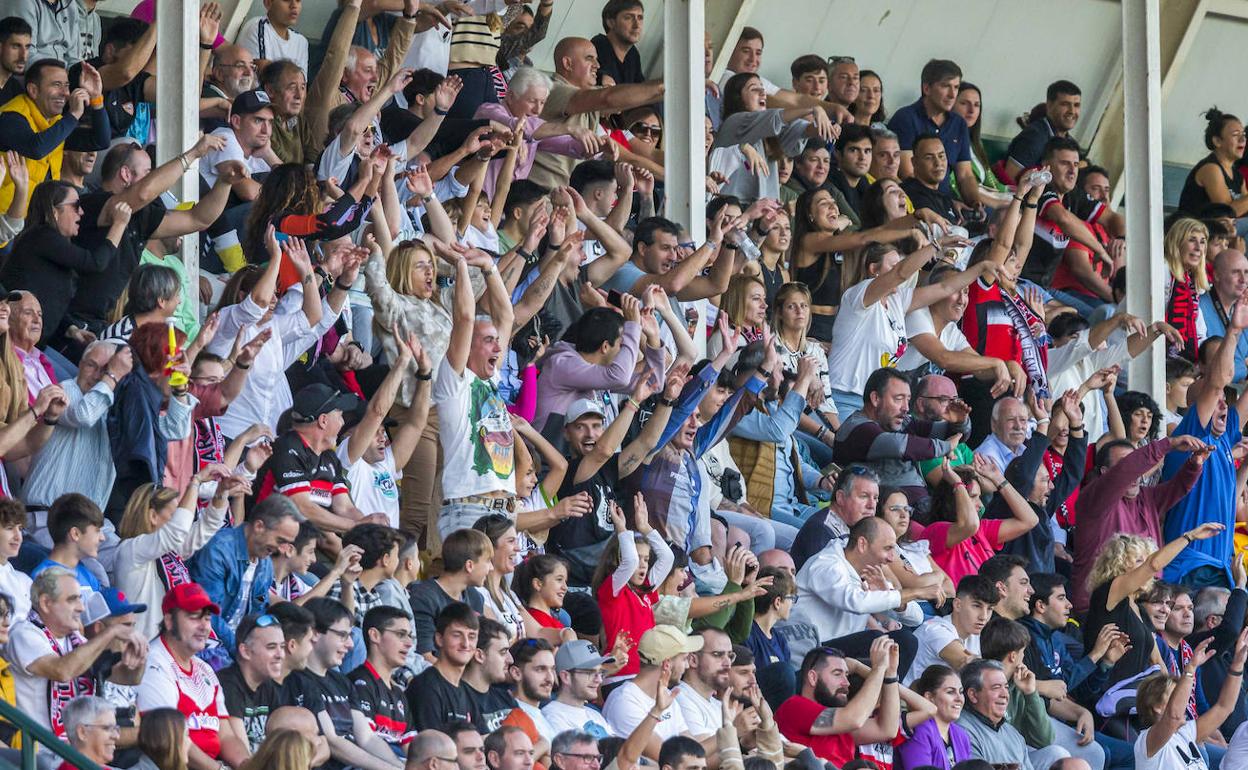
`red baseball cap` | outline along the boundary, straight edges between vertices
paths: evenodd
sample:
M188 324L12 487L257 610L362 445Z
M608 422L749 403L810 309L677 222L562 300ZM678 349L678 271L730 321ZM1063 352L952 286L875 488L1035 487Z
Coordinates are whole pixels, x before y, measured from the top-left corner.
M198 612L209 608L214 614L220 614L220 607L214 603L203 587L196 583L184 583L167 592L162 602L162 612L169 612L174 609L190 612Z

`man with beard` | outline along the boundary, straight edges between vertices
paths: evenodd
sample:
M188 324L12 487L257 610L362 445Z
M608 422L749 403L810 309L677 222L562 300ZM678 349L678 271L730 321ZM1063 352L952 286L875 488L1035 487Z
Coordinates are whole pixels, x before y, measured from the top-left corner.
M603 665L615 662L613 657L600 655L594 644L584 640L576 640L563 643L555 654L555 666L560 685L556 699L546 704L542 709L542 714L557 733L569 730L587 733L600 739L612 736L610 727L600 711L587 703L598 701L603 680Z
M404 766L380 735L372 730L368 719L361 710L350 679L337 669L351 648L352 615L340 601L318 596L305 605L315 618L315 628L319 635L304 669L292 673L283 684L287 701L312 710L329 745L331 757L326 770L340 770L346 767L354 767L366 770L392 770Z
M32 28L26 20L16 16L11 16L0 20L0 105L23 93L23 76L32 46Z
M727 633L717 628L711 627L696 632L704 641L702 649L689 655L688 666L676 696L693 737L701 741L715 738L717 732L723 725L723 704L719 698L730 686L732 662L736 661L732 643ZM738 713L736 724L738 737L745 741L761 722L754 707L746 707ZM737 691L742 697L744 692Z
M1226 333L1204 363L1202 376L1189 389L1189 409L1171 437L1191 436L1213 447L1194 486L1165 516L1162 543L1183 536L1185 524L1210 522L1223 524L1226 530L1209 539L1191 543L1165 568L1164 578L1167 582L1184 584L1193 589L1214 585L1228 588L1234 584L1230 571L1237 504L1236 468L1231 449L1242 439L1241 425L1248 413L1248 390L1238 398L1234 410L1230 408L1225 390L1234 376L1234 356L1239 336L1248 325L1248 291L1235 304L1228 320ZM1176 452L1165 457L1162 474L1163 481L1178 476L1186 460L1185 452Z
M857 745L894 740L899 729L900 711L898 670L899 648L891 639L881 636L871 644L869 663L870 667L857 694L850 699L848 669L844 654L830 647L817 647L806 654L797 676L799 692L781 703L774 718L781 733L788 740L810 747L816 756L839 767L855 758Z
M517 706L516 699L509 686L509 670L512 664L512 659L507 628L500 623L485 617L480 617L476 649L470 662L465 669L462 680L473 702L473 715L476 720L476 728L483 736L498 728Z
M249 756L246 736L236 732L228 717L223 690L215 672L198 654L206 648L212 635L212 620L221 610L198 583L182 583L166 593L162 603L163 617L160 634L150 645L147 669L137 691L137 709L141 713L157 708L176 708L187 716L190 743L188 765L195 770L214 770L224 764L238 769Z
M610 692L606 700L603 714L615 735L630 735L646 720L656 721L653 734L649 736L643 754L652 760L658 759L663 741L677 735L688 735L689 731L680 704L673 699L663 697L670 703L660 704L652 694L667 689L666 684L679 678L684 673L689 653L700 651L704 642L703 637L686 635L680 628L660 623L643 634L637 648L640 665L639 673Z
M539 762L549 765L550 744L557 732L542 713L540 707L543 702L550 699L556 681L554 651L553 647L543 639L522 639L512 646L511 653L512 662L508 669L509 678L515 686L516 709L504 723L521 727L531 740Z
M645 82L645 78L637 45L643 36L644 7L640 0L609 0L602 9L602 23L605 34L596 35L591 40L596 51L599 66L598 84L608 86Z
M220 99L219 106L201 110L201 129L207 133L227 125L230 106L236 96L257 87L256 66L253 54L241 45L227 43L215 48L211 66L201 92L201 99Z

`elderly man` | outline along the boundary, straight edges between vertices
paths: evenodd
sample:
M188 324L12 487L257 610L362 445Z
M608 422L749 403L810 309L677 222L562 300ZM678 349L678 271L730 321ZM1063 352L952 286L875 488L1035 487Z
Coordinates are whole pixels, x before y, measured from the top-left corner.
M189 767L195 770L220 770L223 764L236 769L249 757L247 737L231 723L218 677L209 664L197 656L208 646L213 630L212 620L221 610L198 583L183 583L167 592L162 602L162 633L150 643L149 664L138 690L138 709L141 714L156 708L177 708L186 715L189 731Z
M923 621L923 613L916 600L944 601L941 584L921 584L912 588L895 588L899 584L889 567L896 559L896 535L891 526L878 517L866 517L852 527L846 543L831 543L803 566L796 576L798 601L791 612L788 622L778 628L785 635L795 660L816 646L829 644L845 651L851 656L864 657L881 631L867 630L871 614L894 611L905 626L914 627ZM906 676L918 644L912 632L904 626L888 633L901 647L900 676Z
M997 401L993 406L991 418L991 432L975 450L976 453L992 461L1000 471L1004 472L1010 462L1024 453L1026 440L1031 434L1030 420L1031 414L1027 406L1019 399L1012 397L1006 397Z
M102 767L108 767L113 760L120 730L117 723L115 705L104 698L92 695L83 695L73 698L66 706L63 714L67 740L71 746ZM73 770L74 766L67 760L60 764L58 770Z
M1213 258L1214 273L1211 289L1200 296L1199 312L1206 329L1206 337L1226 337L1230 313L1235 303L1248 287L1248 260L1243 252L1227 248ZM1234 353L1234 371L1232 382L1241 383L1248 379L1248 336L1240 335L1236 342Z
M227 125L230 108L234 98L244 92L251 90L257 86L256 65L254 55L243 46L228 43L217 47L213 53L212 63L201 91L201 99L214 99L218 102L211 107L201 109L201 127L206 133Z
M84 494L102 509L106 506L116 473L113 463L106 417L113 403L113 394L118 382L131 372L134 357L130 348L97 341L88 346L81 359L77 376L61 383L68 405L48 441L33 458L23 491L23 498L30 506L47 507L58 497L70 491Z
M852 527L864 518L874 515L879 495L880 478L874 471L862 465L846 466L837 477L833 492L832 500L827 509L812 516L801 527L791 549L789 562L793 567L793 574L834 539L844 544Z
M419 731L411 740L407 747L405 770L439 770L457 761L457 749L455 741L445 733L432 729Z
M970 735L971 755L994 764L1012 765L1023 770L1042 770L1051 766L1052 761L1069 756L1065 750L1055 746L1030 751L1022 735L1006 720L1010 697L1009 683L1001 663L997 661L976 660L967 664L960 673L967 702L957 723ZM1034 692L1034 675L1021 665L1015 673L1015 681L1021 680L1020 689L1029 681Z
M864 388L863 408L846 417L837 432L834 447L834 459L841 466L858 463L877 471L881 485L901 488L914 506L925 510L928 500L927 487L918 467L918 462L951 455L969 430L969 407L960 400L951 402L945 411L945 419L940 421L917 419L910 415L910 379L893 368L879 368L869 376Z
M44 388L73 375L73 366L53 350L51 355L38 347L39 343L45 340L44 310L40 298L30 291L10 291L7 296L9 307L9 334L14 350L23 366L28 394L32 397ZM92 337L78 337L81 331L71 325L65 335L71 339L84 339L89 342ZM66 298L57 298L64 303Z
M245 523L218 531L189 563L190 576L200 584L216 605L225 611L215 610L210 619L213 630L226 648L234 648L234 632L245 615L265 611L273 583L272 555L294 543L302 518L294 504L283 496L272 496L260 502L251 510Z
M122 640L137 644L131 627L121 624L109 625L88 641L82 632L83 601L78 582L73 573L61 567L51 567L42 571L35 579L31 588L32 616L16 620L11 630L6 657L11 660L18 708L60 737L68 733L64 712L75 696L96 694L98 685L89 673L100 657L108 653L115 642ZM129 679L119 666L112 675L117 684L137 685L138 679Z
M605 113L612 114L661 100L664 92L662 80L602 87L597 86L598 57L592 41L583 38L571 37L560 40L553 52L556 76L541 115L544 120L565 122L568 126L595 131ZM570 156L539 152L529 179L547 188L566 185L576 161ZM619 159L628 161L632 153L621 149Z

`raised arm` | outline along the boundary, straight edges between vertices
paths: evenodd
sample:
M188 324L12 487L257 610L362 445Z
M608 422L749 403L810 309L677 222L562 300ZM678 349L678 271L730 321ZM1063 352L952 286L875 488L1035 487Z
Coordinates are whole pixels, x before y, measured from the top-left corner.
M1207 425L1217 411L1220 401L1225 398L1224 390L1233 381L1235 364L1235 352L1240 334L1248 327L1248 290L1245 290L1234 304L1225 334L1212 355L1207 372L1191 387L1195 392L1189 392L1189 406L1196 409L1201 426ZM1244 415L1241 409L1240 416L1242 421Z
M1226 528L1222 524L1207 522L1169 542L1153 553L1141 564L1128 572L1113 579L1108 596L1106 610L1114 607L1128 596L1133 595L1144 587L1189 545L1196 541L1210 538L1215 536ZM1206 447L1201 450L1206 456L1212 451L1212 447Z
M974 470L983 478L987 479L995 488L997 494L1001 496L1012 515L1011 519L1003 519L997 537L1002 544L1018 538L1030 531L1040 523L1036 512L1019 491L1005 479L1003 474L993 461L977 454L974 459Z

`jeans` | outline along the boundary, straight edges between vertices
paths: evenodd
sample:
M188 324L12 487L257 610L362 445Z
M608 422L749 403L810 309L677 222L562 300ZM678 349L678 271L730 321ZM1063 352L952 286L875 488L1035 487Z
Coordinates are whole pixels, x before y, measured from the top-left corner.
M1131 770L1134 766L1134 747L1132 743L1098 732L1094 734L1096 742L1101 746L1105 754L1105 765L1107 770Z
M1085 759L1093 770L1104 770L1106 762L1106 754L1104 749L1094 740L1083 746L1078 745L1079 735L1070 725L1050 717L1050 722L1054 732L1054 745L1064 748L1071 757Z
M880 631L868 630L821 642L823 646L831 647L839 650L847 656L862 659L869 659L871 646L875 639L882 635ZM899 662L897 674L900 679L905 680L917 651L918 643L913 631L907 628L902 628L886 633L899 647Z
M744 530L749 536L751 541L751 550L756 554L776 548L789 551L797 535L798 528L774 519L769 520L731 511L719 510L715 513L732 525Z
M836 406L842 421L846 420L852 413L861 409L863 405L863 395L860 393L854 393L837 390L833 390L832 395L832 399Z
M813 465L821 470L834 461L832 448L812 435L798 431L794 436L809 455Z
M818 510L820 506L808 505L803 505L799 503L793 503L788 510L778 510L774 505L771 514L771 521L775 524L785 525L794 531L793 537L796 538L796 533L810 516ZM780 530L777 528L777 543L782 537Z
M1110 304L1096 296L1058 289L1053 289L1052 296L1059 301L1076 309L1079 315L1086 318L1090 317L1101 305Z
M460 529L469 529L479 518L498 511L483 504L474 503L451 502L444 505L439 512L437 520L437 529L440 542L445 540L450 533Z

